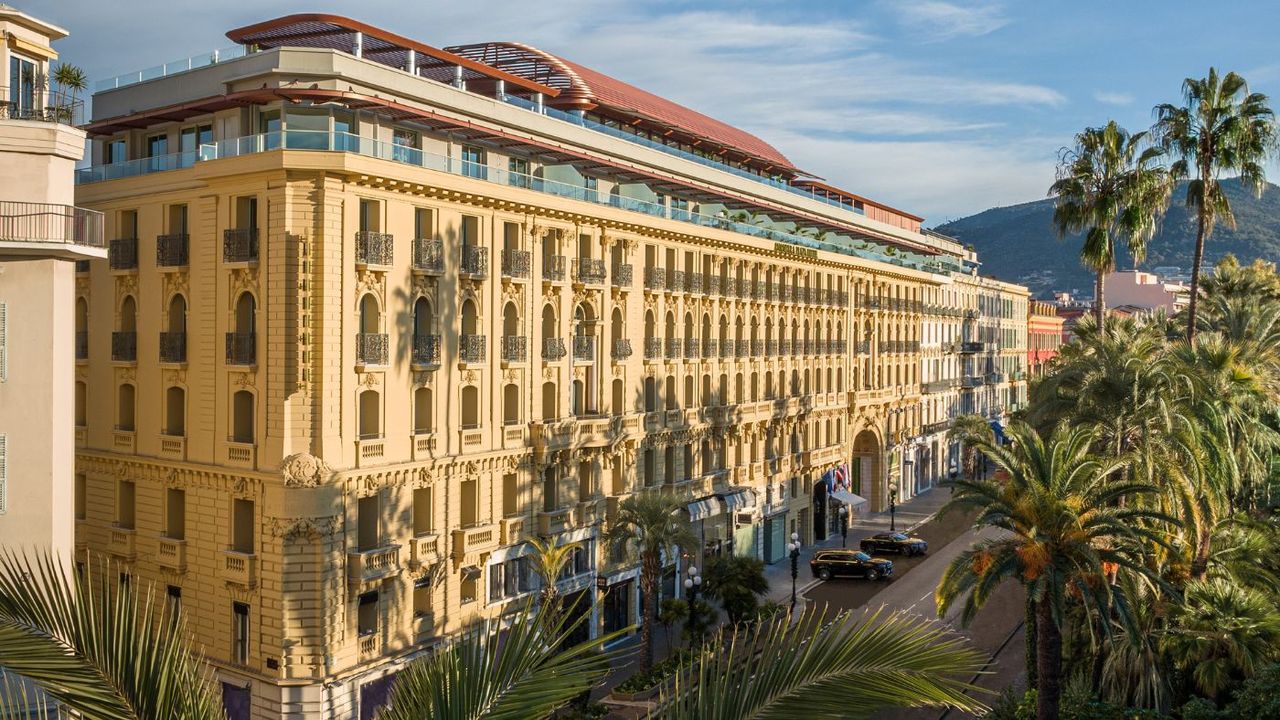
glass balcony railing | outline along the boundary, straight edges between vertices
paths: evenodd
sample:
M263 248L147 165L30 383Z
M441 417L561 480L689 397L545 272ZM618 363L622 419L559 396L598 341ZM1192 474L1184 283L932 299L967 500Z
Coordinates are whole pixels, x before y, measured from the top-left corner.
M940 274L964 270L960 260L946 257L921 255L865 242L849 245L690 211L680 211L677 217L664 205L643 200L596 192L577 185L509 171L498 167L487 167L485 173L475 174L474 163L347 133L322 131L288 130L231 138L202 146L196 151L83 168L76 170L76 184L86 184L188 167L194 163L261 153L281 149L347 152L472 178L485 182L507 186L516 185L533 191L612 207L656 217L675 219L697 225L735 232L767 240Z

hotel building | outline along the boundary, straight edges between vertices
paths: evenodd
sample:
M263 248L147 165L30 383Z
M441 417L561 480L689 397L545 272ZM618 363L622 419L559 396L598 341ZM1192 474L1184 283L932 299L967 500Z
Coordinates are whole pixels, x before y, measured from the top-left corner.
M552 54L515 42L437 48L338 16L294 15L230 31L235 48L107 81L93 97L93 165L80 171L76 198L105 215L111 255L76 279L90 335L75 372L82 420L76 463L85 489L76 541L106 550L167 593L214 664L231 718L370 718L403 662L479 617L496 614L534 590L523 540L534 534L581 544L561 591L584 598L590 633L627 627L638 617L637 567L600 546L601 532L626 496L660 489L681 495L704 545L688 554L734 553L780 560L790 531L807 543L827 537L837 523L822 475L847 463L855 491L882 509L923 442L924 429L970 407L997 417L1024 393L1026 290L975 276L976 257L952 239L922 231L920 218L811 178L759 138ZM925 415L921 375L936 364L955 378L983 377Z

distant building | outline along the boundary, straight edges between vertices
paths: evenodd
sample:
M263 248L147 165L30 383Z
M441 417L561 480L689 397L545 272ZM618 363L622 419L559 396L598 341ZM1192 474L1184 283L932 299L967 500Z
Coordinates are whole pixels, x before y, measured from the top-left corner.
M1147 310L1165 309L1171 315L1185 307L1189 299L1189 287L1182 283L1162 282L1156 274L1133 270L1110 273L1106 278L1105 297L1108 309L1113 309L1128 305Z
M1058 314L1058 307L1050 302L1031 300L1028 305L1027 339L1028 357L1028 370L1032 377L1041 375L1049 361L1056 357L1059 348L1064 341L1063 330L1065 319Z

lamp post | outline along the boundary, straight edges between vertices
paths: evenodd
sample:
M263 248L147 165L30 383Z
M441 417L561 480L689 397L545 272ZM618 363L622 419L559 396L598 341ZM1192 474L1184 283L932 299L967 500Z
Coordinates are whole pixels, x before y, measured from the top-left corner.
M682 581L686 592L689 611L688 619L691 639L701 640L701 618L695 615L698 611L696 607L697 594L702 582L702 577L696 566L690 565L687 570L688 576Z
M842 547L843 548L847 547L847 538L849 527L849 511L848 506L842 504L839 509L839 515L841 523Z
M790 554L791 564L792 589L791 600L791 611L794 612L796 601L796 584L798 576L798 564L800 547L801 547L798 534L793 532L791 535L791 542L787 546Z
M898 494L898 488L896 483L893 483L889 489L889 509L891 521L890 532L896 532L895 516L896 508L896 501Z

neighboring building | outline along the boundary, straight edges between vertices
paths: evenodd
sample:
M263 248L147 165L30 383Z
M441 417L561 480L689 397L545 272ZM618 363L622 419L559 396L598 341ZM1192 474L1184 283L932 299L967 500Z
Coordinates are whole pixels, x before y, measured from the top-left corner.
M76 307L76 261L104 257L101 214L74 207L73 167L83 154L85 133L70 125L76 109L62 98L53 96L44 82L57 55L51 42L67 37L67 31L0 4L0 61L8 70L9 86L0 88L0 546L18 551L24 548L50 550L69 566L74 548L74 516L83 510L74 473L76 412L74 375L83 329L83 307Z
M692 555L731 553L780 560L790 531L812 543L838 527L824 476L848 464L854 490L882 509L907 464L930 470L900 494L934 482L946 464L923 459L922 376L935 360L956 378L978 380L929 417L939 427L967 407L997 420L1025 397L1026 289L972 275L976 258L953 240L920 231L920 218L827 185L802 181L800 170L761 139L563 59L520 44L494 43L438 49L336 16L305 14L229 32L245 50L196 69L139 82L130 75L93 96L93 166L80 171L78 198L105 213L112 253L83 279L79 298L90 307L88 362L78 367L83 417L77 460L87 482L87 514L76 539L120 558L128 572L161 584L214 665L231 718L369 718L405 661L478 617L496 614L536 589L525 558L531 533L583 544L560 590L586 600L590 633L627 627L638 618L637 567L604 551L599 535L626 496L660 488L682 495L703 543ZM671 557L667 593L674 593L680 559Z
M1027 324L1028 350L1028 371L1033 378L1043 374L1048 364L1057 354L1063 342L1065 319L1058 314L1059 308L1052 303L1032 299L1029 304L1029 312Z
M1107 275L1105 282L1105 299L1109 311L1124 306L1133 306L1137 309L1151 311L1162 309L1171 315L1185 308L1189 301L1189 286L1181 283L1162 282L1155 274L1135 270L1114 272Z

